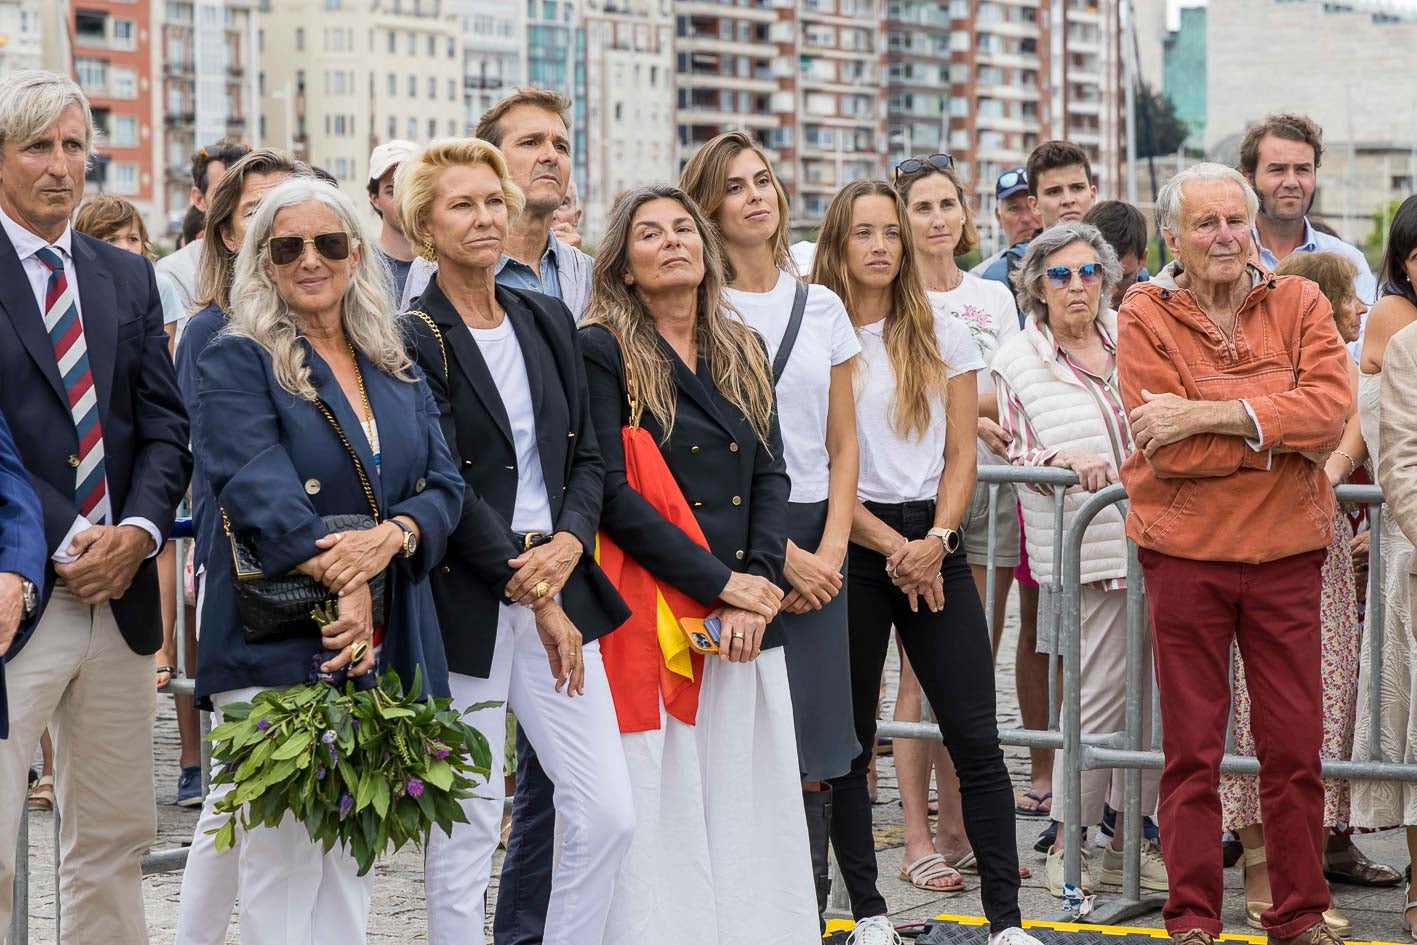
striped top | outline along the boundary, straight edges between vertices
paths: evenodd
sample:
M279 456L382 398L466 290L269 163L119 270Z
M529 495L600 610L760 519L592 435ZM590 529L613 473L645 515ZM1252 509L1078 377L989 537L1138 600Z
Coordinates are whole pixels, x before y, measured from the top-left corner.
M1073 357L1059 344L1046 323L1039 323L1038 328L1052 346L1058 363L1068 369L1076 380L1092 397L1098 408L1099 417L1106 428L1113 455L1110 459L1114 469L1119 471L1123 460L1135 450L1116 377L1116 343L1107 332L1099 329L1108 358L1105 370L1098 375ZM1063 447L1046 447L1034 428L1018 395L1001 376L996 375L1001 426L1010 438L1007 459L1012 465L1046 467ZM1098 590L1114 590L1126 587L1124 577L1090 584ZM1052 487L1042 486L1041 491L1051 491Z

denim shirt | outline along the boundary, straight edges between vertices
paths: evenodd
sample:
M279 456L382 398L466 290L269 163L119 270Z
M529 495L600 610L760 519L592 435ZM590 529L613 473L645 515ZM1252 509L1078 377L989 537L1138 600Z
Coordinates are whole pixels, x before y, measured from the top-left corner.
M1369 305L1374 304L1378 296L1376 279L1364 254L1355 247L1342 240L1313 229L1306 216L1303 242L1296 248L1294 252L1333 252L1349 260L1358 269L1354 281L1355 292L1360 300ZM1261 243L1260 235L1257 226L1252 231L1255 244L1259 249L1260 261L1272 272L1279 264L1277 257ZM1361 348L1362 336L1366 326L1366 312L1360 320L1359 339L1347 345L1353 359L1357 361Z

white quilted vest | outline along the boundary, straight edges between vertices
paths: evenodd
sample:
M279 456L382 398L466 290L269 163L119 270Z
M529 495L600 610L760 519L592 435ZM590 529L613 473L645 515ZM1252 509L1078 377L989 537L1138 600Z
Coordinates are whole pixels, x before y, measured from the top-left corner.
M1095 452L1119 468L1124 457L1116 454L1093 396L1056 357L1053 344L1041 330L1035 318L1030 315L1021 334L1013 337L998 350L991 368L1019 399L1041 444L1048 449L1076 448ZM1127 554L1124 518L1116 504L1103 509L1087 528L1082 549L1081 578L1083 584L1126 576ZM1056 502L1053 488L1018 487L1024 518L1026 547L1033 579L1044 586L1052 584ZM1066 490L1064 501L1065 530L1090 494L1077 485ZM1115 343L1116 313L1107 308L1098 316L1101 329Z

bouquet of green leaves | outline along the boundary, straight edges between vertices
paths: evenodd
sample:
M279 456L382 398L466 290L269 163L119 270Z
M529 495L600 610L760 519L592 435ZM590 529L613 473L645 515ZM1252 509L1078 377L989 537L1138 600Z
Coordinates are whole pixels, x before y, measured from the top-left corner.
M303 823L313 842L322 843L326 853L338 843L350 851L364 876L378 857L411 841L426 844L434 824L450 835L454 823L467 822L460 805L492 771L488 740L450 707L451 699L420 699L421 677L417 672L407 695L396 673L389 669L372 688L357 689L353 681L319 679L284 689L258 693L252 702L223 705L223 723L212 731L213 785L234 785L214 809L231 817L213 831L219 852L235 846L238 815L244 828L278 826L288 812ZM323 657L314 658L316 673Z

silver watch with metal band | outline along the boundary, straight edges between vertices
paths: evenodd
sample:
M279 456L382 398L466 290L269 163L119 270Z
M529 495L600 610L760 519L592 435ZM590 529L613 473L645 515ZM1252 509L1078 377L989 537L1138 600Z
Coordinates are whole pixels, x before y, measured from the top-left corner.
M936 537L941 541L946 555L954 554L959 548L961 540L958 530L936 527L928 530L927 535Z
M38 608L38 591L35 585L27 579L22 578L22 595L25 620L33 617Z

